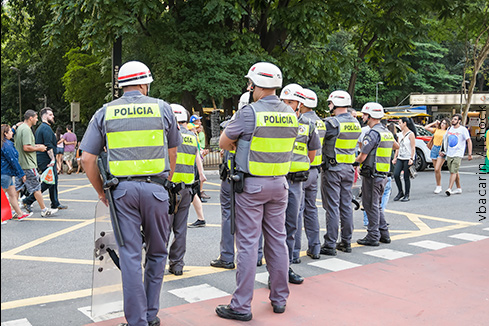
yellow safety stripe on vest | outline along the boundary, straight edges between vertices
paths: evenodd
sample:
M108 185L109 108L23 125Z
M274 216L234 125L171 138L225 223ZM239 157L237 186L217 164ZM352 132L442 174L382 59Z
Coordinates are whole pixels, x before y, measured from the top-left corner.
M107 106L106 111L105 119L108 120L120 119L131 118L142 118L157 117L161 117L161 114L158 103L144 103L140 104L134 103L124 105Z
M131 131L115 132L107 133L107 138L109 145L111 149L122 148L136 147L159 146L164 146L164 130L138 130L136 131Z
M336 141L336 147L339 148L346 149L350 149L355 148L358 140L356 139L342 139L338 138Z
M286 175L289 171L291 162L275 163L271 163L257 162L250 162L250 166L251 168L252 164L253 163L254 168L253 171L253 175L260 176L275 176Z
M355 155L345 154L336 154L336 161L339 163L347 163L352 164L355 160Z
M291 140L288 138L271 138L253 137L253 142L252 140L250 148L252 151L263 152L271 152L275 153L290 152L291 150Z
M109 168L112 174L117 176L124 175L151 175L155 174L155 171L162 172L165 165L165 159L154 159L150 160L142 160L120 161L109 161ZM131 173L127 173L128 170Z
M291 165L290 168L290 172L308 171L310 165L308 156L307 141L309 136L310 128L309 124L299 123L298 134L294 146Z

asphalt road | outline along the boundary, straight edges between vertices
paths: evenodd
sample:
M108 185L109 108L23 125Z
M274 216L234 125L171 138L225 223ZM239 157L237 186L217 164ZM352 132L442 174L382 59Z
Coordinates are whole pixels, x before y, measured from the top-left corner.
M97 197L84 174L61 175L59 187L60 202L69 207L50 218L40 218L40 208L35 203L33 217L21 222L13 220L1 226L1 326L40 326L83 325L107 318L113 318L123 315L118 313L94 319L90 317L94 238L94 217ZM432 168L422 172L412 182L411 202L392 202L397 190L394 182L391 198L387 206L386 217L390 225L392 243L376 249L393 249L394 253L417 254L435 249L438 244L457 245L489 236L489 224L486 200L487 176L477 174L479 164L483 164L483 157L471 161L463 160L461 171L463 194L448 197L443 193L434 195L434 174ZM188 243L183 276L166 275L161 296L161 308L169 307L230 294L235 288L235 270L214 269L208 263L219 256L220 226L219 188L220 182L216 173L208 170L208 181L203 188L212 198L203 205L207 226L188 230ZM351 254L339 252L337 258L360 266L384 260L385 256L371 254L372 248L355 245ZM335 267L325 268L323 263L328 262L329 256L322 256L320 260L311 260L303 252L302 263L292 266L297 273L306 277L333 272ZM362 211L354 211L355 231L353 237L353 242L366 234L362 221ZM258 268L255 288L266 287L266 265ZM321 233L325 232L324 211L318 194L318 199ZM449 173L442 171L443 191L447 188ZM189 224L197 219L192 207L189 218ZM305 234L303 236L303 251L307 247Z

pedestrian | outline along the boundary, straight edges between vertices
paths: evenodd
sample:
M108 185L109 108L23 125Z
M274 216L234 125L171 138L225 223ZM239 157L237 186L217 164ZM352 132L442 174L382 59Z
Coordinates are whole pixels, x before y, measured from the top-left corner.
M286 229L286 240L289 256L289 283L298 284L302 284L305 278L294 272L291 266L293 258L293 252L295 245L295 237L298 230L298 223L300 207L303 194L303 183L308 180L309 175L310 163L314 161L317 150L321 149L321 143L314 123L301 113L301 107L305 102L305 96L303 88L297 84L289 84L283 88L280 95L280 99L286 104L290 106L296 113L299 125L298 134L295 142L290 169L286 177L288 185L288 198L285 223Z
M439 153L441 149L443 138L451 122L446 118L440 120L442 121L437 120L423 127L433 134L433 145L431 149L430 156L432 160L435 172L436 187L433 193L437 194L442 191L441 180L441 170L443 165L445 161L445 158L440 156Z
M59 125L56 130L57 149L56 150L56 160L57 164L56 165L58 175L63 173L63 164L64 144L64 140L62 137L63 128Z
M41 191L41 183L38 171L37 157L36 152L46 152L47 148L44 144L36 144L36 140L31 128L38 122L38 115L35 111L28 109L24 115L24 123L17 127L14 139L15 147L19 154L19 163L23 170L26 176L25 180L17 178L15 180L15 187L17 192L25 190L36 199L41 209L41 217L47 217L55 214L58 210L57 208L53 209L46 207L44 201ZM22 205L27 211L31 212L32 210L31 206L32 202L28 205L22 200Z
M107 165L110 174L119 179L119 183L112 192L115 202L115 206L124 244L119 250L123 289L124 313L127 322L119 325L142 326L160 326L160 321L157 315L167 256L167 246L170 234L171 220L169 213L168 193L164 186L173 175L177 157L177 148L182 141L175 117L169 104L161 100L147 96L153 79L147 65L137 61L129 61L120 67L118 81L124 92L123 96L105 105L94 114L81 142L82 162L87 176L97 193L100 200L108 205L97 163L97 157L106 147L108 160ZM146 259L143 278L141 265L143 236L143 231L145 239L145 251Z
M390 172L392 148L397 149L399 146L394 139L393 133L383 126L380 122L384 115L384 109L379 103L369 102L364 105L362 109L363 117L367 116L367 122L370 129L363 139L361 151L354 164L358 166L361 163L363 163L360 173L362 177L362 200L368 219L367 235L362 239L357 240L358 244L369 246L379 246L379 242L386 243L391 242L387 224L381 204L382 199L388 179L387 178Z
M326 233L324 237L324 242L319 254L334 256L337 254L336 249L347 253L351 252L351 241L353 230L352 189L355 173L353 165L355 158L355 147L361 132L361 127L358 121L347 111L351 104L351 97L349 93L340 89L331 93L328 98L330 113L335 115L326 120L326 132L323 144L323 160L321 178L322 183L321 188L323 207L326 211ZM338 239L338 232L341 222L341 239Z
M302 229L303 224L308 243L308 247L306 254L313 259L320 259L320 232L317 207L316 202L318 187L318 179L322 157L322 151L320 147L316 152L315 157L311 162L310 166L308 179L303 182L303 193L301 201L297 228L297 232L295 238L295 243L293 252L292 263L300 263L301 261L299 257L301 249ZM313 110L317 107L318 99L316 93L309 89L302 89L306 99L300 109L303 116L311 120L314 124L319 137L321 148L326 132L326 128L324 123Z
M400 201L405 202L409 201L410 189L411 184L410 179L410 166L414 164L416 152L415 146L416 130L415 126L411 118L403 117L397 122L402 132L399 132L397 136L399 140L399 149L396 149L392 163L395 165L394 178L398 189L398 193L394 199L394 201ZM404 175L404 185L405 189L403 190L401 179L401 171Z
M459 168L467 147L468 153L468 161L472 160L472 143L469 132L466 127L461 125L462 119L462 115L456 113L452 118L450 127L445 134L443 141L443 147L445 150L439 155L446 157L448 167L450 174L449 184L448 188L445 192L447 196L454 194L461 194L462 190L460 181ZM453 191L452 189L454 184L458 187Z
M38 169L41 174L47 169L53 167L53 176L54 184L48 184L44 182L41 183L41 193L49 189L49 195L51 203L51 208L60 210L69 208L68 206L60 204L58 196L58 177L56 165L56 159L57 141L56 136L51 128L54 124L54 113L50 107L45 107L40 112L42 122L35 132L35 137L36 143L45 145L47 149L45 152L37 152L37 157ZM24 207L29 210L32 203L36 201L35 195L31 193L28 197L23 200Z
M276 94L276 89L282 87L282 73L278 67L268 62L259 62L252 66L245 77L249 79L253 98L255 102L240 109L221 135L219 143L221 148L229 151L236 150L236 170L241 180L234 186L236 205L236 229L237 267L236 280L237 286L229 305L219 305L215 312L222 318L248 321L252 319L251 306L254 288L259 237L262 232L265 240L264 252L270 277L270 298L274 313L284 313L289 292L288 283L288 272L289 266L286 242L285 213L287 202L287 182L285 177L289 171L294 144L298 133L298 124L296 116L292 109L281 101Z
M70 173L74 172L73 165L73 160L75 157L75 149L77 142L77 137L72 131L72 126L68 124L67 126L66 124L66 132L63 136L64 142L64 150L63 159L67 165L68 169L67 174L72 174Z
M195 132L197 136L199 141L198 146L199 144L199 152L201 157L202 163L204 159L204 158L209 152L210 151L204 147L206 147L206 143L205 134L203 130L202 122L201 119L203 118L196 115L192 115L189 120L190 124L193 124L195 127ZM207 202L205 201L211 198L211 197L206 194L203 190L203 186L204 182L200 182L200 189L199 198L200 198L202 202Z
M19 163L19 154L15 148L11 140L13 136L12 128L6 124L1 124L1 186L8 195L8 199L11 207L13 210L13 217L18 219L20 221L32 215L34 213L24 212L20 209L18 201L18 194L15 189L13 178L18 178L25 182L26 176Z
M83 151L80 148L80 142L78 142L76 150L76 156L77 166L77 170L76 174L78 174L81 172L83 173L84 171L81 160L82 154Z
M221 181L220 194L221 218L221 229L220 254L218 258L211 261L210 266L218 268L233 269L235 268L235 253L234 234L231 233L231 188L229 179L230 167L231 166L230 159L231 152L227 150L221 149L221 155L222 161L220 165L220 177ZM249 103L250 97L250 92L248 91L241 95L238 105L238 111L243 107ZM226 120L220 124L221 134L229 122L231 120ZM233 151L232 156L236 153Z
M202 156L201 159L195 162L195 180L197 180L198 185L194 187L194 191L197 196L193 196L192 204L194 207L197 217L196 221L187 226L191 228L201 227L205 227L206 223L203 210L202 204L208 201L201 197L201 184L207 180L205 176L204 171L202 160ZM189 130L197 136L196 128L195 124L188 123L187 128Z

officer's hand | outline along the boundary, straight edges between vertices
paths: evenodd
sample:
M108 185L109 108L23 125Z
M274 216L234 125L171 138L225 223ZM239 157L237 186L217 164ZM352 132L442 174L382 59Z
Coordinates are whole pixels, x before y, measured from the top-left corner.
M356 161L352 164L354 167L357 167L361 164L357 161Z
M105 193L101 194L99 194L99 197L98 195L100 201L104 203L108 208L109 204L109 203L105 195Z

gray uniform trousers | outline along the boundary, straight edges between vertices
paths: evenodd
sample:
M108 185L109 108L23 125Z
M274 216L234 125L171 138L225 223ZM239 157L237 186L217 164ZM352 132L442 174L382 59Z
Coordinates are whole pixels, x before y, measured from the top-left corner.
M350 243L352 238L353 226L352 188L354 177L354 169L352 165L348 164L340 164L338 171L327 170L321 173L321 178L322 186L321 191L323 202L323 207L326 211L326 225L327 231L324 237L324 245L329 248L336 248L336 244L338 236L339 223L341 219L341 240Z
M316 204L318 185L318 180L319 170L315 167L311 167L309 171L309 177L303 184L303 194L301 202L298 220L297 232L295 238L295 243L293 253L293 259L299 258L301 249L302 233L302 225L304 225L305 234L308 240L308 251L315 255L319 254L321 245L320 240L320 230L318 218L318 212Z
M234 250L234 235L231 234L231 223L230 219L231 215L231 193L230 195L231 188L230 183L226 180L222 181L221 182L220 198L221 208L221 230L220 253L220 259L227 262L234 262L235 255Z
M187 225L190 205L192 200L191 192L191 188L186 187L180 191L181 201L178 207L177 213L171 216L171 231L173 231L173 240L169 250L168 258L169 260L169 267L175 270L182 270L184 266L184 257L186 250Z
M286 217L285 221L286 231L286 242L288 250L289 258L289 263L291 263L293 258L293 252L295 244L295 238L297 233L298 227L299 210L300 206L300 201L302 197L302 186L303 182L291 182L289 178L286 178L289 186L288 193L288 199L286 211ZM258 253L258 261L261 261L263 257L263 240L262 242L263 236L260 236L259 242Z
M297 232L298 228L298 224L300 203L302 195L303 182L292 182L288 179L287 179L289 187L288 194L288 201L286 211L286 219L285 221L287 238L286 236L286 242L288 249L289 259L289 263L291 263L293 258L293 252L295 244L295 239Z
M387 181L387 178L378 178L380 177L372 178L362 177L362 203L368 218L367 239L377 241L381 238L389 238L389 233L387 225L381 205L382 198Z
M132 326L147 326L148 322L155 320L159 307L159 300L167 256L167 247L170 231L170 218L168 214L168 194L164 187L158 184L132 181L121 181L113 193L115 205L125 245L119 248L120 263L123 287L124 312L127 322ZM144 274L144 282L142 282L142 244L141 225L145 234L146 250L146 258Z
M288 187L285 177L247 177L244 182L244 191L236 195L236 235L237 257L236 289L231 300L230 307L240 313L251 313L251 303L253 296L256 269L258 242L262 229L265 241L264 252L270 277L270 301L276 305L285 305L289 294L288 281L288 274L289 264L286 244L285 213L287 203Z

